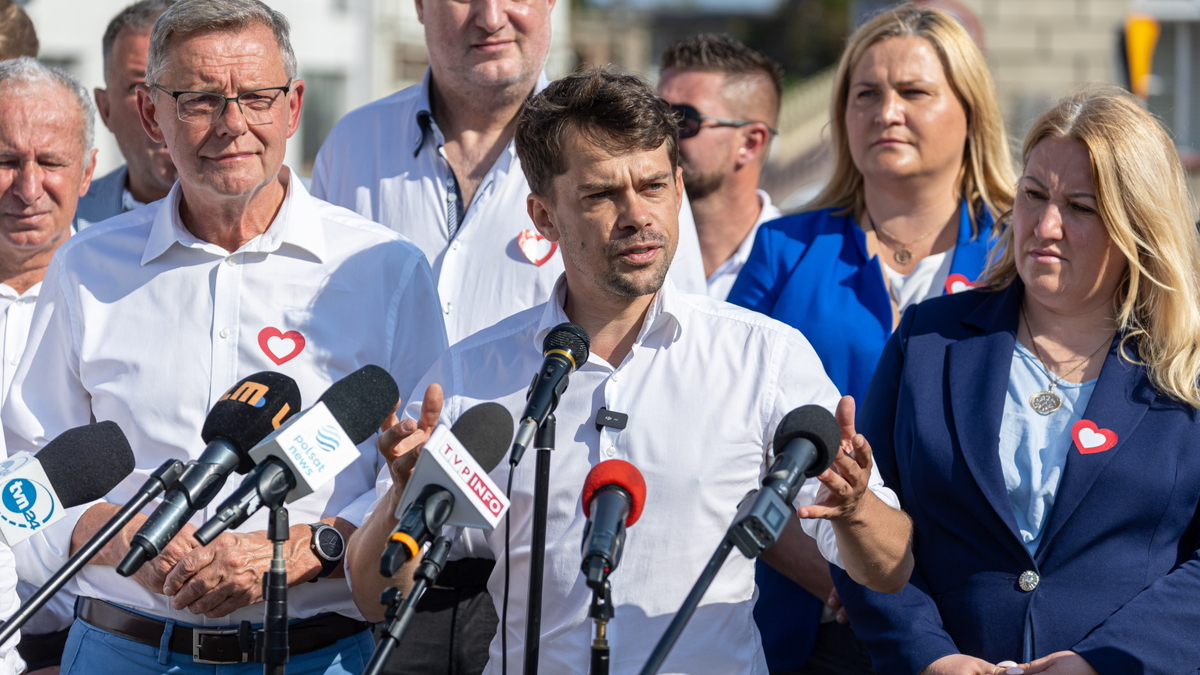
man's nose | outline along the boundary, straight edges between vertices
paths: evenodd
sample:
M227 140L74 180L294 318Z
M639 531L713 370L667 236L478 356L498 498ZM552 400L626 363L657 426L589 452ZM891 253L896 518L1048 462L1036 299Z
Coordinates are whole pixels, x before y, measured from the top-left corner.
M508 23L507 10L510 0L480 0L480 6L477 16L477 25L489 34L494 34L504 27Z
M219 135L225 135L236 136L244 134L248 128L248 122L243 112L239 102L235 100L229 100L221 116L214 124Z
M12 192L26 205L32 205L42 198L45 193L43 185L45 173L39 164L31 161L22 163L16 173L12 187Z

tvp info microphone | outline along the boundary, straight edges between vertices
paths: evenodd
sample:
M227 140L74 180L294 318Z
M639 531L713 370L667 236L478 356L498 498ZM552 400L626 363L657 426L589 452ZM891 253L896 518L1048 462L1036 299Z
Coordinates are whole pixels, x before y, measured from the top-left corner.
M508 410L498 403L487 402L468 409L449 430L444 425L436 428L424 446L395 514L399 522L389 539L379 567L382 575L389 578L403 565L417 555L423 545L438 534L443 524L490 529L497 525L510 502L488 474L502 459L513 437L513 419Z
M535 377L529 389L526 407L521 417L510 457L510 465L516 467L525 451L534 440L537 429L556 408L559 398L567 387L569 375L589 359L590 338L582 327L570 322L560 324L549 332L543 342L544 361L541 370Z
M62 518L66 509L102 498L132 472L135 466L134 455L124 434L114 422L104 421L67 430L34 454L19 452L0 462L0 539L9 546L15 545Z
M301 397L299 389L294 379L280 373L265 371L247 377L238 382L219 399L206 417L201 434L207 445L198 460L190 462L179 480L131 540L130 550L115 570L123 576L132 576L146 561L158 556L196 511L207 506L224 484L231 470L244 475L256 464L249 454L251 449L301 409Z
M646 495L646 484L640 471L633 465L622 460L613 459L601 462L594 466L586 478L582 495L583 514L588 518L582 541L582 571L589 587L601 591L608 576L619 564L624 544L626 528L633 525L641 515Z
M743 554L750 558L756 557L776 543L794 510L792 504L805 478L817 476L830 466L837 453L841 437L840 427L831 413L818 405L806 405L789 412L780 423L774 437L775 460L764 480L763 488L754 498L744 501L728 532L729 537Z
M235 492L222 503L216 514L195 533L196 540L206 545L227 528L239 526L262 506L294 501L308 495L325 485L360 456L357 446L375 433L399 400L398 386L388 372L378 366L367 365L331 385L314 406L296 415L250 450L250 457L256 464Z

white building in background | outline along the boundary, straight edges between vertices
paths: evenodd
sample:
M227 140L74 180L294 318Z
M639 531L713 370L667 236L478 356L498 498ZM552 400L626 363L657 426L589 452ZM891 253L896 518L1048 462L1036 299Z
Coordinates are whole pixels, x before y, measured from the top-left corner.
M419 81L427 64L423 29L416 16L413 0L264 0L289 18L292 29L292 42L307 91L300 130L289 145L286 163L308 176L312 160L329 130L345 112ZM69 69L89 88L104 87L101 40L110 19L134 0L18 0L34 22L41 46L40 60ZM574 66L575 57L570 45L570 1L558 0L552 15L554 37L547 72L552 79L566 74ZM114 139L97 119L98 177L123 163Z

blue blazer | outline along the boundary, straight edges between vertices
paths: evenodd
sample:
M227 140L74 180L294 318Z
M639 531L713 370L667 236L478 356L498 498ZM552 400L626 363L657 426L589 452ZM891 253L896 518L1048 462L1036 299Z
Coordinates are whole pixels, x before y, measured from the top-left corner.
M1087 454L1070 448L1057 495L1035 556L1021 542L1002 474L997 446L1023 290L1019 282L1003 292L971 292L931 300L909 309L887 346L859 415L859 430L870 440L879 469L914 521L916 567L909 585L898 595L875 594L840 575L837 584L857 635L866 643L879 673L915 674L940 657L960 652L992 661L1023 661L1063 650L1076 650L1102 675L1195 673L1200 666L1200 558L1196 551L1200 529L1200 424L1196 409L1157 393L1143 369L1120 358L1115 339L1082 418L1116 434L1118 442L1108 450ZM1028 570L1041 578L1035 589L1024 591L1017 579Z
M883 274L874 258L868 254L866 235L850 216L835 216L833 208L784 217L761 225L751 253L727 301L771 316L801 330L817 352L829 377L842 393L861 401L893 326L891 302ZM770 670L795 670L805 663L812 652L824 598L818 599L764 563L757 564L756 579L760 595L754 611ZM958 235L950 272L973 282L984 269L993 220L985 208L975 235L966 209L961 209Z

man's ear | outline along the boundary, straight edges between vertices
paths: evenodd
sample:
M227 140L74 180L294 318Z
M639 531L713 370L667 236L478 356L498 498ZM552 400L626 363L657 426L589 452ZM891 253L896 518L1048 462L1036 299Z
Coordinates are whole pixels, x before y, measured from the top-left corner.
M140 120L144 129L151 139L157 143L163 143L165 138L155 116L157 107L148 85L138 85L137 92L137 100ZM175 104L172 98L171 105Z
M677 207L677 213L681 212L682 207L684 200L684 186L682 168L681 166L677 166L675 170Z
M109 123L111 109L107 89L95 88L93 92L98 112L103 124L111 131L111 127Z
M305 90L305 84L303 80L298 79L293 81L291 92L288 97L288 125L289 123L287 138L291 138L299 128L302 107Z
M419 23L424 24L424 20L423 16L424 12L424 0L414 0L415 5L415 9Z
M740 128L742 143L738 150L734 169L739 169L757 162L763 162L766 158L772 135L765 124L757 123Z
M527 209L534 226L541 235L551 242L558 242L561 237L561 233L555 221L552 201L547 197L532 193L527 198Z
M81 198L86 195L90 187L97 163L96 159L98 150L93 149L85 154L85 161L83 174L78 196Z

